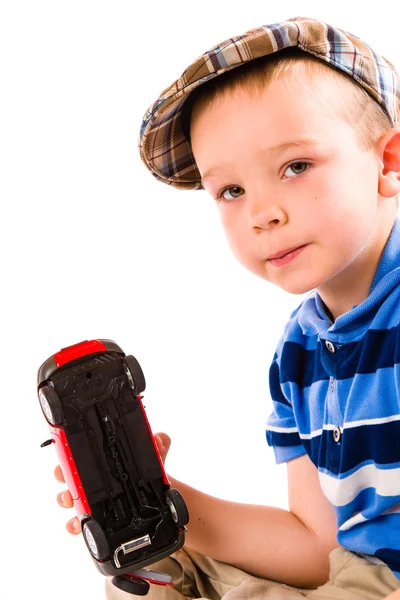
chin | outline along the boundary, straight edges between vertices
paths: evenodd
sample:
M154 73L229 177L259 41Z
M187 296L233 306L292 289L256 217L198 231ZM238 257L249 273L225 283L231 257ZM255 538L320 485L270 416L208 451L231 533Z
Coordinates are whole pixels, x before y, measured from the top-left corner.
M299 295L304 294L311 291L317 287L317 281L315 285L310 285L305 282L304 279L298 281L292 280L288 277L286 281L280 281L273 278L268 277L265 272L259 272L255 270L251 269L251 272L259 277L264 280L288 293L295 295Z
M315 289L318 285L318 281L312 282L308 282L304 280L295 281L288 278L287 281L273 283L288 293L295 295L300 295L308 293Z
M316 287L296 286L298 287L292 286L288 286L290 287L282 287L281 289L285 290L284 291L293 295L302 295L310 292L314 290L315 288Z

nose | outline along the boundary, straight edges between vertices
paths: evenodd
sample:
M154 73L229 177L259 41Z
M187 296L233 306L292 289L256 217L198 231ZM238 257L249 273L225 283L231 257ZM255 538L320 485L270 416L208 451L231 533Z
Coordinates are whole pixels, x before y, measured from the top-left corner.
M288 216L285 210L280 203L260 198L254 200L248 204L248 222L250 228L257 231L266 230L283 225L288 220Z

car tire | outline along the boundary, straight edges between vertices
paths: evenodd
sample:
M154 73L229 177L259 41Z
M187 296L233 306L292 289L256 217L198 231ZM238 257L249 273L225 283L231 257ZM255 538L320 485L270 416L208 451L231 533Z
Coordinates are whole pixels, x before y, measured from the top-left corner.
M150 584L146 581L144 579L129 577L129 575L120 575L112 578L112 584L119 589L125 592L139 596L146 596L150 588Z
M105 534L99 523L95 519L90 519L83 524L82 531L85 542L92 556L97 560L103 560L109 556L109 545Z
M140 394L144 391L146 386L145 379L144 375L139 363L133 355L129 355L124 357L123 356L124 369L126 374L128 378L129 384L132 389L136 395Z
M60 398L54 388L48 385L45 385L40 388L38 392L39 400L42 410L46 418L50 424L55 425L60 425L64 418L63 409Z
M166 501L170 509L173 520L177 526L177 527L182 528L189 522L189 515L187 507L183 497L177 489L171 488L166 493Z

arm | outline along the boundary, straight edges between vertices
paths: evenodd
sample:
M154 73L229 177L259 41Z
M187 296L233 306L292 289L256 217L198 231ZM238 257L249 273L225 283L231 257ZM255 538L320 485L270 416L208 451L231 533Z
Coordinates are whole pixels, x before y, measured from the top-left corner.
M190 519L186 536L186 545L213 558L236 566L257 576L278 581L299 587L315 587L327 581L329 572L328 553L338 545L336 541L336 522L333 510L321 491L316 468L307 456L303 456L288 462L288 471L289 511L273 507L242 504L223 500L210 496L172 479L171 484L181 492L185 499L189 509Z
M186 545L217 560L231 564L257 576L300 587L312 588L324 583L328 580L329 568L328 556L331 550L338 546L336 539L336 522L333 510L321 491L317 470L306 454L289 462L287 466L288 476L289 511L273 507L237 503L219 499L203 493L170 477L171 485L182 493L188 507L190 518L186 535ZM164 434L158 434L157 439L161 455L164 461L169 448L170 439ZM58 493L58 503L64 507L72 507L73 503L69 491ZM67 522L67 530L75 535L80 532L80 525L76 516ZM63 481L61 470L58 466L55 472L57 480Z

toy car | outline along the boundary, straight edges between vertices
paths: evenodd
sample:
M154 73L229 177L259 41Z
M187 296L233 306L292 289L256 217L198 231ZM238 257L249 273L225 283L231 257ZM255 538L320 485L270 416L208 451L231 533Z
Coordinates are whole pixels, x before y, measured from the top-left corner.
M85 542L97 567L104 575L112 577L113 585L135 595L147 595L150 583L172 585L171 578L167 575L143 568L177 551L184 544L184 535L189 518L185 502L178 490L171 488L142 403L142 393L145 388L145 379L141 368L134 356L126 356L118 345L110 340L99 339L80 343L61 350L43 363L38 372L38 398L53 437L41 446L55 444L62 471L80 521Z

